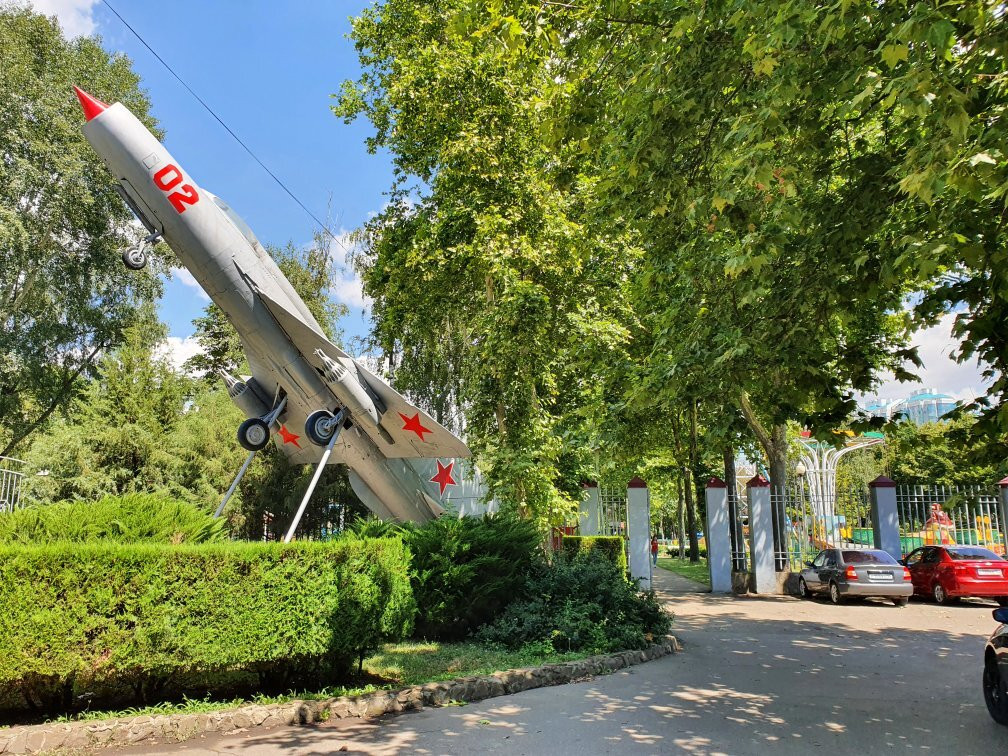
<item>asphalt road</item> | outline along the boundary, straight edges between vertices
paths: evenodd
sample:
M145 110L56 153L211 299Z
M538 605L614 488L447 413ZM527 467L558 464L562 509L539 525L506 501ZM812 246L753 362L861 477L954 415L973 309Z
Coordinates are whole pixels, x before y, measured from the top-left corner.
M824 747L838 753L1008 754L1008 728L995 725L986 712L980 687L983 642L994 626L990 604L978 602L943 607L915 601L905 608L872 602L835 607L825 602L787 598L717 597L696 592L697 585L658 569L658 588L676 614L676 633L686 646L683 653L582 683L530 691L464 706L429 709L376 721L342 720L319 726L258 731L198 740L169 749L146 746L144 753L309 754L339 752L377 754L587 754L676 753L699 754L805 754Z

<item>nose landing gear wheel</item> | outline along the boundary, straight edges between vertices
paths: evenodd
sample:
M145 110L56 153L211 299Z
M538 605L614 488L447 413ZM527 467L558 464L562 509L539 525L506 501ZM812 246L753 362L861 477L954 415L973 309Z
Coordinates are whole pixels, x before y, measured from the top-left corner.
M122 258L124 265L131 270L141 270L146 266L148 258L144 246L138 246L136 247L131 247L123 251Z
M305 425L305 433L311 442L318 446L326 447L339 426L339 421L327 410L317 410L308 416Z
M268 443L270 439L270 433L269 428L265 422L259 418L252 418L243 422L239 427L237 435L239 443L242 447L249 451L258 451L264 448Z

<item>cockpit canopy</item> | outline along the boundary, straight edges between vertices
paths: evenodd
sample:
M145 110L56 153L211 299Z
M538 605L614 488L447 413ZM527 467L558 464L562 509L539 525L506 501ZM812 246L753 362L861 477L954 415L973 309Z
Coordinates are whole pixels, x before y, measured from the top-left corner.
M213 203L220 208L232 223L239 231L253 248L260 258L269 258L268 254L246 222L223 200L210 192L204 189L205 194L210 197Z

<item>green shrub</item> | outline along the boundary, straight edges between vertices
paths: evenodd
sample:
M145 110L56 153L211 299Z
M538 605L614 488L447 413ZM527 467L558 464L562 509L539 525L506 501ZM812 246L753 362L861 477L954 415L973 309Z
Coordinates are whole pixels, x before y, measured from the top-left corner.
M14 544L37 545L62 541L83 542L113 541L119 543L206 543L226 540L224 522L188 503L177 501L161 494L130 494L122 496L107 496L95 502L68 502L24 508L0 517L0 544Z
M648 634L657 635L667 633L672 617L660 607L653 593L638 593L625 578L625 573L597 549L573 557L561 553L551 565L539 565L527 583L527 599L515 600L497 620L477 632L477 639L511 648L520 648L528 645L547 646L557 652L580 651L599 653L646 647Z
M468 636L477 628L497 617L504 607L520 593L530 569L543 559L541 534L533 523L510 514L502 513L481 517L445 517L420 525L395 525L378 520L358 521L351 529L357 538L392 533L400 534L412 554L411 582L418 609L415 635L421 638L444 640L458 640Z
M408 579L408 552L398 538L327 543L165 545L59 544L36 547L0 547L0 699L47 711L70 710L81 693L109 702L144 703L190 690L217 691L245 680L249 687L262 691L321 686L344 674L363 653L386 639L398 639L409 633L415 608Z
M575 557L589 553L601 553L626 574L628 567L625 540L622 536L565 536L562 540L562 552L570 557Z

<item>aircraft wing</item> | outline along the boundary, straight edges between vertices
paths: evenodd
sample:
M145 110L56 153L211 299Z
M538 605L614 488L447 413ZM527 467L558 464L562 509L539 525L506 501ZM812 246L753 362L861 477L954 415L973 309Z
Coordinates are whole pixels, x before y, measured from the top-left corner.
M278 323L307 362L321 372L325 366L315 352L319 350L331 357L339 360L349 369L355 369L357 378L374 400L381 413L380 427L385 433L368 432L368 434L387 458L410 458L467 457L472 455L465 443L419 408L412 405L400 394L385 382L309 326L298 316L260 290L254 289L256 295ZM367 425L357 422L363 430L368 431Z

